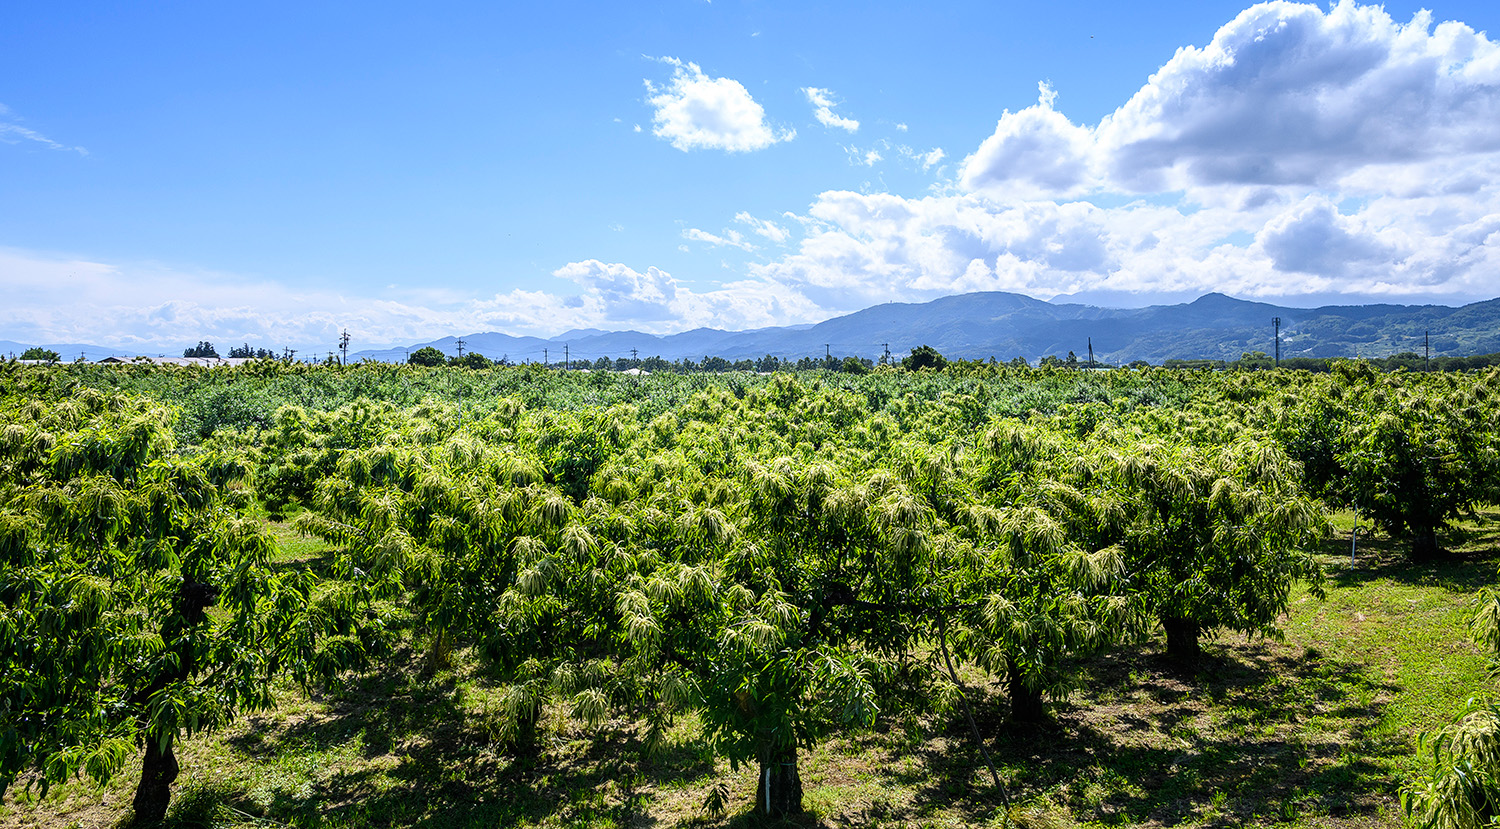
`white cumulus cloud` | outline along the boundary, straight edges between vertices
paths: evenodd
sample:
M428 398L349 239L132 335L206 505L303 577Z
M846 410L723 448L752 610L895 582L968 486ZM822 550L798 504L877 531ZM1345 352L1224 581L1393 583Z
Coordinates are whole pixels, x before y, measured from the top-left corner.
M1001 196L1023 198L1075 195L1092 187L1094 183L1091 167L1094 144L1092 132L1087 128L1075 125L1053 107L1057 94L1047 83L1041 83L1038 103L1014 113L1007 111L1002 115L995 130L963 164L959 181L966 189Z
M1206 47L1183 47L1126 103L1093 126L1075 124L1055 108L1056 93L1044 83L1038 104L1002 116L995 131L964 163L960 182L968 189L1006 197L1070 197L1094 189L1146 193L1220 187L1330 187L1352 178L1379 189L1382 177L1368 172L1381 167L1432 164L1500 153L1500 45L1458 21L1434 25L1430 12L1420 12L1407 24L1396 23L1382 8L1342 0L1330 9L1277 0L1253 5L1220 29Z
M660 61L673 67L673 76L666 84L658 85L646 79L647 101L653 108L653 134L666 140L679 150L716 149L732 152L745 152L763 149L779 142L793 140L795 130L776 130L767 122L764 110L740 82L727 78L714 78L705 74L697 64L665 56Z

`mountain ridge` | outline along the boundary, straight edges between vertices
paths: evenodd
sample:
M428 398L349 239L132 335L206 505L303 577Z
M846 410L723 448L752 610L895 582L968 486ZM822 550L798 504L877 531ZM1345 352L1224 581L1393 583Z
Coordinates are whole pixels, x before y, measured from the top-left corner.
M667 335L582 327L552 338L484 332L444 337L403 347L360 350L349 357L404 363L409 353L428 346L455 356L461 339L464 351L513 362L595 363L601 358L660 357L669 361L715 357L736 360L773 356L784 359L856 356L877 360L887 352L895 359L924 344L952 358L1009 360L1019 355L1032 362L1046 356L1086 355L1091 343L1097 360L1119 364L1141 359L1155 364L1170 359L1235 359L1248 352L1275 353L1273 318L1280 320L1282 357L1386 356L1402 352L1421 352L1430 343L1432 356L1459 356L1500 352L1500 298L1453 306L1379 303L1298 308L1236 298L1215 291L1183 303L1118 309L1073 302L1046 302L1021 294L998 291L953 295L919 303L887 302L810 325L779 326L737 331L703 327ZM77 343L39 345L59 352L65 360L159 353ZM0 340L0 355L22 353L29 345Z

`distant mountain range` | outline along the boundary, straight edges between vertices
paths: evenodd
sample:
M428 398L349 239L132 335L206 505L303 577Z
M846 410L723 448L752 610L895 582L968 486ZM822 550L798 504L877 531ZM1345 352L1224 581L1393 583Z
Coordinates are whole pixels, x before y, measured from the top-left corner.
M1384 356L1409 351L1421 353L1428 335L1433 356L1457 356L1500 352L1500 298L1461 306L1369 304L1295 308L1241 300L1215 293L1181 304L1126 309L1043 301L1014 293L986 292L947 297L922 304L888 303L811 325L728 331L704 328L661 337L634 331L573 330L554 338L520 337L497 333L476 333L397 348L358 351L351 358L401 362L409 353L427 345L456 356L460 338L465 352L518 362L596 361L600 357L659 357L669 360L715 356L733 360L771 355L784 359L830 355L879 358L887 348L896 359L925 343L949 357L1008 360L1019 355L1034 363L1047 355L1087 357L1090 341L1097 359L1117 364L1142 359L1156 364L1168 359L1235 359L1250 351L1273 352L1274 319L1280 319L1282 357ZM46 345L67 359L133 355L97 345ZM22 352L28 346L0 340L0 354Z
M1500 298L1463 306L1337 305L1306 309L1239 300L1215 292L1184 304L1125 309L1044 302L1014 293L986 292L947 297L922 304L887 303L810 326L778 327L741 331L698 329L664 337L630 331L577 330L549 339L480 332L462 337L465 351L518 362L593 361L600 357L658 356L668 360L717 356L732 360L770 355L783 358L857 355L877 359L887 347L896 358L925 343L950 357L1008 360L1019 355L1033 362L1049 354L1064 357L1071 351L1085 359L1091 341L1097 359L1118 364L1140 359L1155 363L1170 359L1235 359L1253 350L1274 353L1274 319L1280 319L1282 357L1386 356L1405 351L1423 352L1423 335L1429 335L1433 357L1500 352ZM409 351L429 345L451 355L457 354L457 338L450 337L401 349L361 351L358 357L401 361Z

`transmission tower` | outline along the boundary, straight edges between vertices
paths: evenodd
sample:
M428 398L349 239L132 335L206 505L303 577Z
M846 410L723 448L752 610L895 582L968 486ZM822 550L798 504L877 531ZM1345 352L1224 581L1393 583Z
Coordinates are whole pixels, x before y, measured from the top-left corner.
M1274 335L1274 342L1275 366L1279 368L1280 356L1280 351L1279 330L1281 322L1280 317L1273 317Z

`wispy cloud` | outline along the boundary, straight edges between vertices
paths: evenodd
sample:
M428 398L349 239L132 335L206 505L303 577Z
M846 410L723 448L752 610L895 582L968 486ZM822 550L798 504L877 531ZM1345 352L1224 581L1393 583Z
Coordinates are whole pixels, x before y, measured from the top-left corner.
M84 147L67 145L56 141L36 131L20 125L18 118L4 105L0 103L0 142L11 144L19 144L23 142L33 142L53 150L76 152L87 156L88 152Z
M683 237L690 240L702 242L715 247L724 246L732 247L747 251L753 251L757 249L754 245L745 240L743 234L733 230L725 230L721 236L695 228L689 228L682 233Z
M857 120L835 114L832 108L836 106L831 90L814 87L808 87L801 89L808 101L814 106L814 116L818 122L827 127L841 129L854 134L859 128L860 124Z
M758 219L747 212L741 211L734 216L736 222L749 226L754 233L776 244L783 244L789 239L789 233L787 229L769 220Z
M940 148L934 148L926 153L901 144L897 149L900 154L916 163L924 172L928 171L946 158L946 152Z

